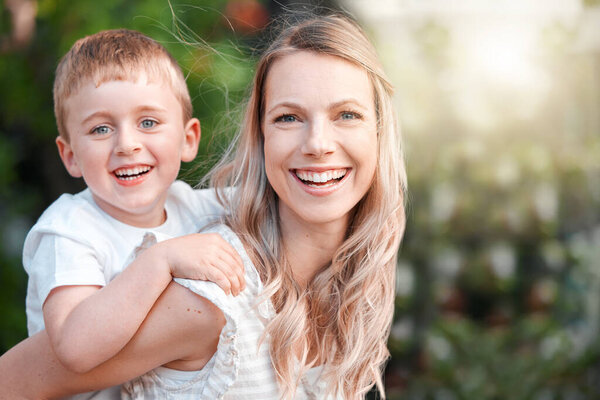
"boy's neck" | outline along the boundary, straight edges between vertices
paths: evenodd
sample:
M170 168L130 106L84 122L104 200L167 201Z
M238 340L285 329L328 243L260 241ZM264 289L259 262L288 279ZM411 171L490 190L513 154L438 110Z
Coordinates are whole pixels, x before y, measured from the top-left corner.
M166 194L164 199L158 199L157 201L151 209L145 212L133 213L118 208L104 201L92 193L92 197L96 205L104 212L116 220L124 224L140 228L152 228L157 227L165 223L167 219L167 213L165 207Z

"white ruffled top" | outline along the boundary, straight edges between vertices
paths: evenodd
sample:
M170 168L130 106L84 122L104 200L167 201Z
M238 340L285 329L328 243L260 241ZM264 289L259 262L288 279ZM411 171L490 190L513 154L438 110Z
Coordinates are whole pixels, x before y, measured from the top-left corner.
M206 232L217 232L236 249L244 262L246 285L246 289L236 297L228 296L215 284L210 282L175 278L176 282L211 301L222 311L226 319L226 323L220 335L217 351L203 369L198 371L180 371L162 367L157 368L123 385L122 399L176 399L180 400L215 399L246 399L275 400L280 398L280 393L269 353L270 344L268 336L259 347L259 341L268 321L274 316L274 310L269 300L257 304L263 286L258 273L249 258L239 238L226 225L217 225ZM324 399L325 382L320 379L322 368L318 367L308 371L302 379L295 398L299 400Z

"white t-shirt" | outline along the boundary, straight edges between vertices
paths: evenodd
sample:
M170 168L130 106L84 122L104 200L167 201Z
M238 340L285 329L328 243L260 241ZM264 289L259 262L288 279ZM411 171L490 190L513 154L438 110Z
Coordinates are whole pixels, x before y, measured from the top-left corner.
M123 223L113 218L98 207L92 197L91 191L87 189L75 195L64 194L45 211L27 235L23 252L23 264L29 277L26 301L26 308L29 336L44 329L42 307L50 291L57 287L69 285L93 285L104 286L120 273L133 260L136 247L140 246L146 233L151 233L158 241L197 232L207 224L218 219L224 212L212 189L194 190L184 182L175 181L169 189L165 205L167 218L164 224L154 228L138 228ZM115 396L102 396L94 395L93 399L118 398L118 390ZM80 398L92 398L90 394Z

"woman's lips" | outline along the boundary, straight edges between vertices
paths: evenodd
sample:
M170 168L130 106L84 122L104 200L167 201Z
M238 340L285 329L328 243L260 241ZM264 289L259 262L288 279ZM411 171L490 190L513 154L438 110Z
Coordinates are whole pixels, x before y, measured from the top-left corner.
M349 176L350 168L334 168L334 169L314 171L315 170L301 169L295 169L291 171L296 180L301 183L304 190L313 195L326 195L338 189L345 180Z

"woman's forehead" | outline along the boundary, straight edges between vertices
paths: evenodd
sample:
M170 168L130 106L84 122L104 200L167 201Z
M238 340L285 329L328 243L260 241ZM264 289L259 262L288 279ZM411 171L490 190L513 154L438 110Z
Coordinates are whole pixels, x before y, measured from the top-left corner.
M365 69L342 58L330 55L307 51L299 51L279 58L273 62L266 77L265 90L265 103L267 108L276 104L300 101L326 103L354 102L367 107L373 104L373 86Z

